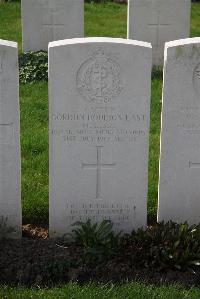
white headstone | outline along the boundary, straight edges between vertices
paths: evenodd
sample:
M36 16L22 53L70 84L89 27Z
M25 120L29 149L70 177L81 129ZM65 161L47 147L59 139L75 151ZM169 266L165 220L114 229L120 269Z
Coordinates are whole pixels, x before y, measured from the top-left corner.
M147 194L148 176L148 150L149 128L151 67L152 52L151 45L146 43L121 39L103 38L87 38L61 41L50 43L49 48L50 141L50 237L59 236L65 233L71 231L73 223L90 219L94 222L98 222L104 219L112 220L116 230L122 230L129 232L133 229L146 225Z
M18 87L19 89L18 64L18 53L17 44L13 42L2 40L0 40L0 222L6 222L7 227L12 227L16 231L9 236L14 237L21 237L21 206L20 183L20 144L19 137L20 139L19 116L19 94Z
M165 42L176 40L182 38L188 38L190 33L190 20L191 0L128 0L128 38L140 40L150 42L153 47L153 65L163 65L164 47Z
M161 148L160 168L159 199L158 220L173 220L179 222L183 222L187 221L192 224L200 222L200 38L193 38L166 43L165 54L164 81L162 123Z
M22 0L22 10L23 32L23 51L31 51L48 50L48 42L69 38L80 37L84 37L84 0Z

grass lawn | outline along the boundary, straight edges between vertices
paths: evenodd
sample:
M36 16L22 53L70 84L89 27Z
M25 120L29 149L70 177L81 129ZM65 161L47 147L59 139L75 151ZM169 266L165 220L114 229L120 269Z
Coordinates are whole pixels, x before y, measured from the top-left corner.
M22 190L23 212L23 223L48 223L48 90L46 82L32 85L20 85L20 91L21 113L21 133L22 155ZM86 36L99 36L126 37L126 29L127 5L109 3L105 4L85 4L85 26ZM149 218L156 219L157 199L158 171L160 127L161 97L162 82L161 78L152 79L151 123L150 143L149 178L148 211ZM0 38L5 39L18 41L19 45L19 50L21 53L21 32L20 3L15 2L0 4ZM200 4L192 4L191 36L200 36Z
M23 212L23 223L48 223L48 87L46 83L30 84L20 86L21 116L21 138L22 160L22 190Z
M36 290L20 289L13 289L5 287L0 288L0 299L36 299L38 298L43 299L59 299L63 298L68 299L120 299L174 299L194 299L192 298L200 299L200 290L196 288L188 290L182 288L177 286L167 286L157 287L149 285L147 286L143 284L137 283L131 283L129 284L125 284L122 286L100 286L90 285L82 287L76 284L69 284L63 287L51 289Z

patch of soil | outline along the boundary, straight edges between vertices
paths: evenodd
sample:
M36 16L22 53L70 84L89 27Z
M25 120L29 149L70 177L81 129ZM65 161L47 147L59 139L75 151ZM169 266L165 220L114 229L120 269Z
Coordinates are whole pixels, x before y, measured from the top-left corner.
M166 271L152 270L141 268L137 268L133 266L125 254L121 256L114 258L105 264L89 266L83 263L83 249L79 246L72 245L64 246L60 240L52 240L48 239L48 227L38 227L26 224L23 228L23 236L22 240L5 240L0 242L0 284L32 286L32 287L41 286L51 286L60 283L65 283L71 281L77 281L80 283L85 283L91 281L95 281L104 283L111 282L123 282L128 280L132 281L137 280L158 284L162 283L172 283L177 282L189 287L195 285L200 285L200 270L196 271L189 271L183 272L170 270Z
M39 227L35 225L29 224L27 224L22 226L22 233L23 237L34 238L38 238L47 239L48 237L48 226L45 226Z

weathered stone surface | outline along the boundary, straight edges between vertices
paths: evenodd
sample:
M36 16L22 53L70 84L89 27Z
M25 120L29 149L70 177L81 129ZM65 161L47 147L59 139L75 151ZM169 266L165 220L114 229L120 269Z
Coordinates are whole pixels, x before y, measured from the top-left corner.
M23 51L31 51L48 50L48 43L52 41L66 39L66 38L83 37L84 35L84 0L22 0L22 10L23 32Z
M77 221L86 221L88 218L95 222L105 219L109 219L113 221L116 230L122 230L129 232L133 229L146 225L147 194L148 176L148 152L151 68L152 50L150 44L130 40L106 38L87 38L61 41L50 43L49 48L49 61L50 145L50 236L55 237L71 231L71 225Z
M164 81L163 98L162 126L161 145L160 171L159 194L159 199L158 220L173 220L179 222L200 223L200 116L200 38L193 38L166 43L165 54Z
M189 37L190 31L190 20L191 0L128 0L128 38L150 42L153 47L153 65L163 65L164 47L165 42Z
M20 182L20 149L19 106L19 99L18 56L17 44L13 42L2 40L0 40L0 222L6 222L7 227L11 227L16 230L9 237L21 237L21 205Z

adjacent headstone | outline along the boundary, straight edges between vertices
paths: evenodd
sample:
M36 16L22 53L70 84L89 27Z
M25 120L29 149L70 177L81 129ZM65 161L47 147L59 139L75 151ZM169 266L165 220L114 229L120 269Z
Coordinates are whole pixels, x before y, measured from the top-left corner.
M192 224L200 222L200 38L193 38L166 43L165 54L164 81L162 123L161 148L160 169L159 197L158 220L183 222L187 221Z
M165 42L166 42L183 38L188 38L190 33L190 20L191 0L128 0L128 38L140 40L150 42L153 47L153 64L157 66L163 65L164 47Z
M19 89L18 66L18 53L17 44L13 42L2 40L0 40L0 221L1 225L6 224L7 228L11 227L15 230L10 235L10 237L21 237L21 207L20 184L20 144L19 137L20 139L19 116L19 94L18 87Z
M84 37L84 0L22 0L22 10L23 32L23 51L31 51L48 50L48 42L69 38L80 37Z
M152 53L151 45L146 43L122 39L102 38L87 38L54 42L49 44L49 60L50 146L50 236L55 237L71 231L73 223L90 219L95 223L105 219L111 220L114 224L115 229L127 232L146 225L147 194L148 176L148 152L150 101L150 92Z

